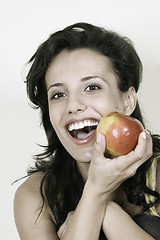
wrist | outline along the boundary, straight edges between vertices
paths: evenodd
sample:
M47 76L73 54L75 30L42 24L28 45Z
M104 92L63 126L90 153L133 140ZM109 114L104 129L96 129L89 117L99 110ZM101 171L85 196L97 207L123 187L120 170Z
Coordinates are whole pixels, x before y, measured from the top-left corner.
M110 198L110 193L106 191L102 190L104 189L100 187L102 186L98 186L88 179L87 179L84 189L83 194L84 196L88 196L94 199L98 200L102 202L104 201L106 204L106 200L107 202Z

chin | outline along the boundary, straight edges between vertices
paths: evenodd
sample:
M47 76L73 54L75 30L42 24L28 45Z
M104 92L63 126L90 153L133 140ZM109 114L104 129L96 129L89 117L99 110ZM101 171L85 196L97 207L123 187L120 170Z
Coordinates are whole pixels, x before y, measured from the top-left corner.
M84 163L88 163L90 162L92 158L92 154L95 141L95 138L94 141L90 142L89 144L77 145L72 143L72 142L68 141L68 143L65 142L63 145L67 151L72 157L73 158L77 161Z
M92 153L89 151L85 152L81 151L80 153L76 154L76 156L72 157L77 161L83 163L90 163L90 162L92 158Z

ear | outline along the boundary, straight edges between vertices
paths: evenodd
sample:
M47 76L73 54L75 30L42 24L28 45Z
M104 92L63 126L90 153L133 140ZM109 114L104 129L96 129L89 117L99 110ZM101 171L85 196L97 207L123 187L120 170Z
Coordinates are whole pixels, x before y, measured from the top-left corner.
M136 92L134 88L135 87L130 87L126 93L125 91L123 98L124 110L125 114L129 116L130 115L132 114L136 106L137 100Z

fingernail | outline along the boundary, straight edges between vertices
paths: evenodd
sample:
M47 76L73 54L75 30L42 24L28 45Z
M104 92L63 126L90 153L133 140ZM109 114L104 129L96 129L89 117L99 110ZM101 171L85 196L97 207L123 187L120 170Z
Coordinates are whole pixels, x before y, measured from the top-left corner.
M146 138L146 133L143 131L141 134L141 135L145 140Z
M145 128L145 132L150 135L150 132L146 129Z
M98 144L100 142L102 137L100 132L99 134L98 132L98 135L96 141Z

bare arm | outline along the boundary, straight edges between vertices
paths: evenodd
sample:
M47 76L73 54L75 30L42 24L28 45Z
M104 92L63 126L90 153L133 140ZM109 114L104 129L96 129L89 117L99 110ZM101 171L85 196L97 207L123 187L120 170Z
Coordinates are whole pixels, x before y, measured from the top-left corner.
M77 207L65 233L61 239L64 240L70 240L68 239L77 240L86 240L90 239L94 240L98 240L99 235L101 227L103 222L105 211L106 203L105 198L106 197L102 195L102 196L91 190L89 190L90 186L87 185L89 184L86 184L83 195Z
M100 232L101 227L103 222L106 206L106 200L107 196L106 191L102 191L103 186L99 188L99 187L101 183L102 179L98 182L97 179L94 179L94 174L98 174L98 173L95 168L95 173L91 171L92 172L91 177L88 177L88 178L85 185L82 196L76 208L72 217L69 216L63 226L60 230L59 233L60 239L65 240L71 240L69 239L76 240L86 240L90 239L94 240L98 240ZM99 158L103 158L103 154L105 145L105 142L100 143L95 143L95 150L93 154L93 161ZM102 166L101 164L100 169Z
M106 212L103 224L103 230L108 240L121 240L119 239L128 240L154 240L154 238L152 237L135 223L132 219L119 205L114 202L108 202L106 209Z
M130 239L131 240L153 240L154 238L152 237L136 224L130 216L117 204L115 202L109 201L106 206L106 211L103 224L103 229L106 236L109 240L117 240L121 239L126 240ZM146 134L146 139L139 139L139 141L138 145L135 150L127 155L128 159L132 158L136 158L137 155L140 160L134 162L133 166L131 165L132 169L136 164L140 164L137 162L141 161L144 161L144 156L146 159L149 158L152 152L152 145L151 138L149 134ZM123 161L125 157L123 155L121 158L122 162Z
M152 148L151 137L147 134L146 139L140 136L138 145L135 151L132 152L126 156L119 157L119 158L110 160L103 157L102 153L104 149L104 139L98 144L96 143L92 161L90 166L88 178L86 184L82 198L77 208L72 216L68 222L67 220L67 226L63 226L63 232L60 239L65 240L69 239L69 235L73 239L82 239L97 239L100 231L100 225L102 220L102 223L104 231L109 240L129 239L140 240L144 239L148 240L152 240L153 238L138 226L126 212L118 205L110 200L112 200L112 194L117 187L126 179L134 174L138 167L149 158L152 153ZM104 217L103 218L104 209L106 209Z

